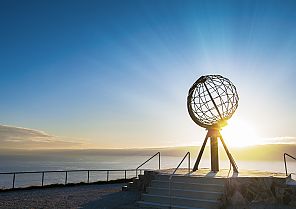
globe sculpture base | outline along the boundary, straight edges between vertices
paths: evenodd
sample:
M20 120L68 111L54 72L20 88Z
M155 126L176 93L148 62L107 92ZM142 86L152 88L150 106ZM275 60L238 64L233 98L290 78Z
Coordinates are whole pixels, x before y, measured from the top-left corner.
M194 171L198 170L198 167L203 153L208 139L209 137L211 141L210 146L211 144L211 171L216 172L220 171L219 170L218 148L218 139L220 139L228 157L233 168L234 172L238 173L238 168L232 156L227 147L219 130L220 129L213 128L209 128L208 131L200 151L195 164L193 170Z

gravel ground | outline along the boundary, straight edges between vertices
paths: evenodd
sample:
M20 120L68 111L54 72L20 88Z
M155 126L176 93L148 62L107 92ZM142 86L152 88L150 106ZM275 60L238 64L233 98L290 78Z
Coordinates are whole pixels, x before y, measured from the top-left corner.
M140 193L136 192L124 191L126 192L117 192L108 194L101 197L94 201L92 201L88 203L81 208L85 209L137 209L139 208L135 205L136 201L140 199Z
M76 209L80 208L90 209L94 208L99 209L111 209L124 208L125 205L128 208L132 208L133 204L138 197L138 194L134 192L121 192L121 187L125 184L107 184L105 185L83 185L70 187L48 188L27 190L23 190L4 192L0 193L0 208L3 209Z

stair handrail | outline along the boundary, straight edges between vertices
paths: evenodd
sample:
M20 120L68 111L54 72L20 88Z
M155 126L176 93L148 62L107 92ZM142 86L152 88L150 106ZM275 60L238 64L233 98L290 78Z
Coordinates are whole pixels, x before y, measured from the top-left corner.
M287 167L286 156L290 157L292 159L296 160L296 158L292 156L287 153L284 153L284 158L285 170L286 176L288 176Z
M156 153L140 165L136 168L136 178L138 176L138 172L139 168L146 164L148 162L156 156L158 155L158 168L160 171L160 166L161 164L160 163L161 159L160 152L158 152Z
M188 155L188 173L190 173L190 152L187 152L186 154L181 161L172 174L170 174L169 179L169 208L171 208L171 182L172 178L175 174L176 172L179 168L183 162L186 158Z

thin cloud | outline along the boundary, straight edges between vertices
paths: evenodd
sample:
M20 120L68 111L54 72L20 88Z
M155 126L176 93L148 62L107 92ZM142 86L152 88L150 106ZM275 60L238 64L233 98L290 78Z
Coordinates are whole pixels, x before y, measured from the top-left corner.
M263 144L296 144L296 137L286 136L284 137L279 137L267 138L263 138L262 141Z
M80 140L70 138L51 135L39 130L25 128L5 125L0 125L0 141L2 149L8 148L9 149L60 149L58 148L67 149L84 148L88 145Z

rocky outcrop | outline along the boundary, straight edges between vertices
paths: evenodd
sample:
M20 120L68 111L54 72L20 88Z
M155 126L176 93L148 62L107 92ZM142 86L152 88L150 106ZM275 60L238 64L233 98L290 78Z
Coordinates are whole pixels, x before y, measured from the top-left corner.
M231 206L233 209L237 208L242 209L249 209L253 203L280 204L294 206L296 207L296 186L290 186L286 184L286 179L282 178L268 177L240 177L238 178L229 178L226 183L225 192L224 196L222 200L223 202L224 208Z

